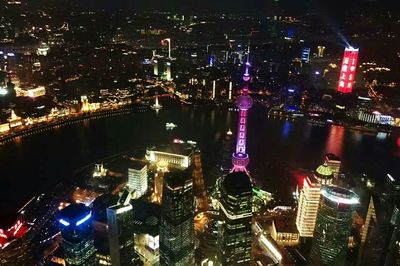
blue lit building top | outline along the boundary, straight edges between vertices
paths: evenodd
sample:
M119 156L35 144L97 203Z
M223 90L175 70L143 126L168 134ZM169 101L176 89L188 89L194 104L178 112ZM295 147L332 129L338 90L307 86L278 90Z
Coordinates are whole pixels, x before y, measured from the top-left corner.
M86 206L83 204L72 204L70 205L59 212L58 219L60 226L79 226L86 223L90 222L92 213L91 214L91 209Z

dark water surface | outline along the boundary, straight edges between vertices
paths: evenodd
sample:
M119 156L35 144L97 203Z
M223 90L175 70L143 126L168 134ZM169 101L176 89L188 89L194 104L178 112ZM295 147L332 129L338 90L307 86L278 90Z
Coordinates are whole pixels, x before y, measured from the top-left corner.
M0 219L8 216L35 194L47 191L62 181L71 178L74 170L93 162L120 152L166 143L176 137L197 141L201 149L204 167L209 170L219 160L222 137L230 127L235 133L237 113L223 110L186 108L175 107L162 109L158 114L154 112L137 113L89 121L52 130L15 141L0 147ZM388 172L400 176L400 138L383 134L373 135L363 135L338 126L324 127L310 125L301 120L293 122L276 119L268 119L263 109L255 107L249 112L248 149L251 160L249 168L254 178L270 191L286 194L293 181L289 178L287 169L302 167L312 169L322 163L324 153L333 152L342 158L344 171L356 176L365 173L381 181ZM175 122L179 127L171 131L166 131L165 122ZM210 184L213 180L206 176L206 183Z

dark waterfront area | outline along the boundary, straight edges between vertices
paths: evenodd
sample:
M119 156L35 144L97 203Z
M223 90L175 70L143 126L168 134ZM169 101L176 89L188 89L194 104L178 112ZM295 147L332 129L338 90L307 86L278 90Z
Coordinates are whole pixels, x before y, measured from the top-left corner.
M1 218L8 217L33 196L39 193L50 191L55 185L72 179L75 171L86 165L118 153L122 152L170 142L175 138L197 141L201 150L206 184L211 186L215 180L208 173L220 160L223 136L230 129L234 131L236 127L237 113L210 107L193 107L181 106L171 103L162 102L165 107L158 114L153 111L119 116L89 121L18 139L0 147L1 174L0 199ZM360 177L363 173L379 182L388 173L399 175L400 151L400 138L383 133L365 134L336 126L320 126L307 124L304 120L287 121L276 118L268 118L264 109L257 105L249 113L248 150L251 156L249 169L251 174L262 187L274 193L278 202L282 200L283 205L295 188L296 182L291 176L291 170L300 168L314 169L323 162L324 153L334 153L342 158L344 173L349 177ZM165 125L169 121L179 126L171 131L166 130Z

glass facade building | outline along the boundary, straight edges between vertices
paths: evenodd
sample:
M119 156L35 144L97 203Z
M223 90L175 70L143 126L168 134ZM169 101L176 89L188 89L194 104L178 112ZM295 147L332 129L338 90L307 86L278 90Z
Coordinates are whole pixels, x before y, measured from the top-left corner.
M141 265L140 259L135 252L134 247L134 227L132 222L133 220L132 204L126 205L117 205L107 208L107 216L108 232L110 252L111 262L113 266L132 266Z
M352 214L359 203L359 198L354 192L340 187L327 187L321 189L321 199L314 233L314 237L311 249L311 254L310 259L311 265L327 265L331 266L340 265L345 265L345 261L348 249L349 236L352 228Z
M69 266L95 266L95 251L93 235L92 220L92 214L90 209L83 204L71 204L59 212L58 216L58 220L61 232L62 242L62 246L66 263Z
M194 206L193 183L191 173L188 170L176 171L165 173L161 209L160 240L160 265L189 266L194 264Z
M221 183L221 191L219 207L220 207L221 222L218 228L218 259L222 265L250 265L251 256L252 238L252 185L249 176L244 172L234 172L227 175Z

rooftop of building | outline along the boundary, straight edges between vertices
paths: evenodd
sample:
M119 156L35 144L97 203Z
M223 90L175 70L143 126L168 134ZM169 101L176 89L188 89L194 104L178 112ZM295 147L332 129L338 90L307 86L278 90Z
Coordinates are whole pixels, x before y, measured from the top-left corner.
M73 222L82 218L89 214L91 211L91 209L83 204L79 203L75 203L71 204L66 207L59 212L59 217L60 217L69 221Z
M143 200L138 199L131 201L133 216L134 214L134 221L140 233L145 233L154 236L158 235L159 233L160 217L161 209L160 205Z
M120 196L116 195L107 193L96 198L94 202L93 203L93 210L94 220L97 221L105 223L107 222L107 217L106 208L117 204Z
M274 224L276 229L277 233L298 233L298 231L295 222L295 217L294 215L292 216L276 216L272 218Z
M150 147L146 149L149 151L153 151L167 153L174 154L178 155L189 156L193 153L194 149L192 145L191 144L183 143L173 143L171 144L166 145L162 145L155 147Z
M181 170L173 168L172 170L166 173L164 177L165 183L167 185L173 189L180 188L178 187L183 187L188 181L192 181L192 175L189 169Z
M320 178L324 178L326 179L333 178L333 173L331 169L327 164L328 163L325 163L321 165L315 170L315 175Z
M146 163L139 160L125 156L119 158L108 163L107 168L114 172L116 172L126 174L128 169L128 168L137 170L141 170L146 164Z
M330 161L336 161L340 162L341 161L340 157L339 157L336 155L332 153L327 153L325 156L326 159Z
M359 196L354 192L348 189L343 188L334 186L330 186L321 189L321 195L325 198L333 202L335 202L339 204L346 204L351 205L360 203L359 202Z
M141 170L148 164L142 161L131 158L129 158L127 162L127 167L130 169L139 170Z
M246 173L242 172L232 172L234 173L229 173L224 179L221 185L221 188L225 190L227 194L234 195L240 195L246 193L251 193L252 189L252 185L250 179L250 178Z

